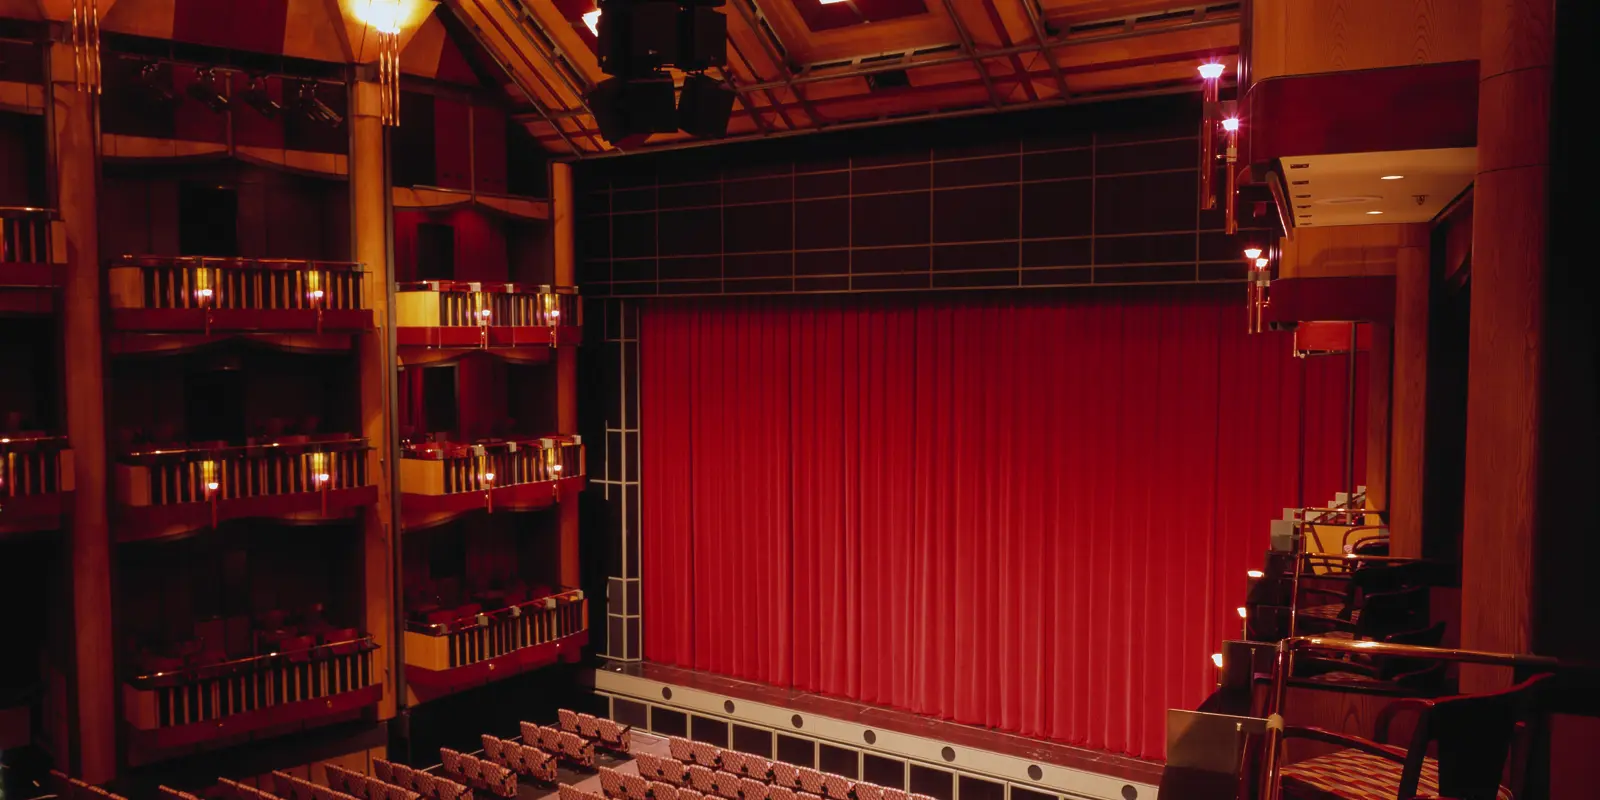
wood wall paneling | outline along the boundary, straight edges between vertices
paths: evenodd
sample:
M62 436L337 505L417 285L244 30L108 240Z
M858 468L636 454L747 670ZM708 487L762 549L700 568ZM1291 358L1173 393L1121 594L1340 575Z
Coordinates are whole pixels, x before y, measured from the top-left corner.
M1388 507L1391 533L1391 555L1416 558L1423 556L1424 466L1426 462L1426 419L1428 410L1429 328L1431 273L1429 258L1417 258L1419 248L1405 248L1397 265L1395 315L1392 336L1393 369L1389 459L1389 478Z
M1480 0L1256 0L1249 6L1253 16L1249 27L1252 81L1281 76L1470 60L1477 58L1479 46Z

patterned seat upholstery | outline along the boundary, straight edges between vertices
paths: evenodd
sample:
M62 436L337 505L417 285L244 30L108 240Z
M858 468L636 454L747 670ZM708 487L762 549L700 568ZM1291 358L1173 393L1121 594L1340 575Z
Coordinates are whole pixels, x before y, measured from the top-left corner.
M807 793L820 796L823 792L824 778L822 774L814 769L799 768L799 779L800 789Z
M620 775L624 794L629 800L649 800L649 782L640 775L624 773Z
M743 775L744 771L745 754L736 751L726 750L718 750L718 757L721 769L728 772Z
M579 718L576 712L566 709L560 709L558 712L558 720L559 730L576 734L580 733Z
M577 764L586 768L593 768L595 763L595 752L593 743L575 734L560 732L559 737L559 748L561 753Z
M336 792L328 787L317 785L311 785L309 788L313 800L335 800Z
M478 761L478 779L486 785L492 793L500 797L513 798L518 795L518 783L516 773L505 767L482 761Z
M677 800L705 800L704 796L692 789L683 787L677 787Z
M740 780L740 790L741 800L768 800L769 794L769 787L762 781L747 777Z
M577 716L578 734L586 738L593 739L600 739L599 722L595 717L588 714L580 713L575 716Z
M741 778L731 773L718 771L714 775L716 794L727 800L740 800Z
M579 790L567 784L563 783L558 786L558 800L583 800L588 793Z
M891 788L885 788L883 794L885 800L909 800L909 796L905 791Z
M911 796L912 800L936 800L930 796L924 794L920 794L912 793Z
M851 794L852 786L851 782L839 775L829 773L823 775L823 795L830 800L851 800Z
M692 755L693 743L688 740L681 737L671 736L668 739L669 752L672 758L684 763L689 763L692 759Z
M603 794L609 798L619 798L623 796L622 775L610 767L601 766L598 771Z
M1394 800L1398 797L1402 766L1399 762L1351 749L1346 749L1284 766L1281 771L1283 791L1288 798L1303 798L1353 800ZM1427 757L1423 762L1416 797L1439 797L1438 762ZM1500 786L1495 800L1512 800L1512 792L1508 787Z
M812 793L802 791L797 793L798 800L821 800L820 796Z
M855 783L853 791L854 795L854 800L884 800L885 792L885 788L866 782Z
M716 793L715 774L711 769L698 764L688 766L688 773L690 784L696 791L705 794L712 794Z
M713 769L719 769L721 765L720 749L702 742L691 742L691 755L695 763Z
M461 774L462 770L462 757L460 753L451 749L441 747L440 752L441 762L445 771L452 774Z
M773 763L764 757L752 755L746 755L744 765L744 773L749 777L766 782L771 782L773 775Z
M631 726L620 726L613 720L601 718L598 722L598 731L601 741L607 746L613 749L625 752L629 751L631 746Z
M547 782L556 782L558 775L558 767L556 755L534 747L523 745L524 755L529 765L531 774L539 780Z
M373 759L373 774L381 781L385 783L393 783L393 772L391 762L384 759Z
M772 781L775 785L793 790L800 788L799 777L799 770L796 766L779 761L771 763Z
M774 784L768 786L768 796L769 800L796 800L796 795L793 789L783 786Z
M649 783L649 793L651 800L678 800L678 788L670 784L658 781Z
M559 754L565 754L562 745L562 731L546 726L538 726L538 740L537 745L548 752Z
M541 727L534 723L523 721L519 723L519 728L522 740L526 744L532 746L541 746Z
M509 757L504 741L488 734L484 734L479 738L483 746L486 759L492 762L503 765Z

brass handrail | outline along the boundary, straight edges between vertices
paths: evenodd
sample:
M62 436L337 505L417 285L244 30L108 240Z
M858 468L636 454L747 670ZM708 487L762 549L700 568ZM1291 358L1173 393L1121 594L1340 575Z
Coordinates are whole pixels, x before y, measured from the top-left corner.
M1556 658L1527 654L1514 654L1456 648L1442 648L1364 640L1360 641L1317 637L1289 637L1278 642L1272 675L1272 684L1265 715L1267 722L1261 786L1257 795L1262 800L1279 800L1280 792L1281 753L1285 727L1283 711L1286 704L1288 679L1293 670L1293 655L1299 651L1314 651L1392 656L1442 661L1512 667L1556 667L1560 663Z
M537 611L550 607L551 603L573 602L583 599L582 589L568 589L557 593L533 599L502 608L493 610L443 623L428 623L409 621L405 625L408 631L431 636L445 636L454 633L487 626L503 618L520 616L524 609Z
M193 448L157 448L121 454L116 457L119 462L141 464L198 458L202 460L216 460L224 458L256 458L270 456L278 453L321 452L342 452L371 449L366 438L344 438L325 440L309 439L303 442L275 442L247 445L232 445L217 447Z
M1297 625L1300 591L1300 581L1305 568L1313 559L1321 559L1339 564L1360 563L1426 563L1442 564L1436 560L1394 556L1363 555L1352 553L1337 554L1327 553L1311 553L1303 550L1295 554L1295 563L1292 577L1289 613L1289 628L1287 638L1297 637Z
M254 668L267 667L295 655L308 655L313 661L318 651L331 653L335 648L354 647L356 653L379 649L374 636L369 634L351 640L321 644L299 650L276 652L182 669L155 672L130 678L129 683L143 689L158 688L152 684L158 681L177 681L207 679L216 677L225 672L244 672Z

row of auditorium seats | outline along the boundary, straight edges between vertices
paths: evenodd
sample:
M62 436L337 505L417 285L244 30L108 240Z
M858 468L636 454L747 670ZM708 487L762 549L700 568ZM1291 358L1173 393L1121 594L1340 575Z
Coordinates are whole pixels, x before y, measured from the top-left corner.
M422 800L421 794L399 786L384 782L366 774L345 768L335 764L325 763L324 768L328 785L338 791L361 800Z
M554 783L557 777L557 756L536 747L515 740L501 739L484 733L481 737L485 755L489 761L544 783Z
M449 779L436 776L426 772L382 759L373 759L373 774L379 781L416 792L427 800L473 800L472 790L468 787Z
M840 776L676 737L668 737L671 759L641 754L635 759L640 773L644 778L677 788L670 800L695 800L684 796L684 786L694 793L731 800L933 800L926 796L864 782L856 782ZM627 800L659 800L655 794L647 793L644 798L634 797L638 786L621 781L619 798ZM602 772L603 790L606 779Z
M47 789L60 800L127 800L121 796L111 793L100 787L89 784L60 772L53 770L48 773Z
M448 748L440 748L442 768L446 774L475 788L480 788L500 797L512 798L517 795L517 773L509 768L469 754L464 754Z
M275 771L271 773L273 790L273 794L285 800L356 800L352 795L339 791L329 786L323 786L281 771ZM236 800L256 800L258 799L241 797Z
M620 726L612 720L560 708L558 712L558 722L561 730L594 742L601 747L625 754L630 752L631 738L631 726Z
M218 783L221 788L222 800L283 800L278 796L241 783L224 778L219 778ZM170 790L162 787L166 792L170 792L173 797L168 800L200 800L192 794Z
M577 734L524 721L520 723L520 730L524 743L541 748L584 769L593 769L595 765L595 742Z

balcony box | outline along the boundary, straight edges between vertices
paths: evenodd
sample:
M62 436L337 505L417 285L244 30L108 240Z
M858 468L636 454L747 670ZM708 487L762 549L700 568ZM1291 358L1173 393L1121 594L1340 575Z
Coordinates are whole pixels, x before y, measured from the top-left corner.
M182 533L236 519L325 520L352 516L357 509L375 503L377 492L367 476L368 444L365 438L256 444L251 446L186 449L155 449L121 456L115 466L116 496L119 506L118 541L134 541Z
M109 280L113 327L116 331L142 333L349 333L373 328L373 318L363 294L364 269L358 263L279 259L125 256L111 265Z
M403 512L407 526L415 527L472 510L535 510L548 507L583 489L586 473L585 452L579 435L480 444L426 443L405 445L400 463Z
M408 684L421 700L507 677L561 661L577 663L588 640L588 604L581 590L572 589L473 616L438 623L408 622L405 637L405 655Z
M357 717L380 702L384 688L378 678L377 645L369 634L351 640L321 644L309 649L263 655L208 664L174 664L172 669L133 677L122 685L123 711L138 762L178 748L192 748L219 740L235 741L242 735L290 727L309 728Z
M65 262L65 230L51 209L16 207L0 207L0 287L17 288L44 288L60 286L64 277L62 273Z
M0 438L0 534L59 529L68 508L74 485L73 454L65 437L49 437L24 434Z
M397 341L401 347L444 349L506 348L581 344L581 304L574 288L516 284L451 281L425 281L398 285L396 297Z

